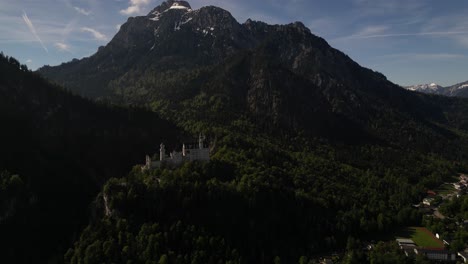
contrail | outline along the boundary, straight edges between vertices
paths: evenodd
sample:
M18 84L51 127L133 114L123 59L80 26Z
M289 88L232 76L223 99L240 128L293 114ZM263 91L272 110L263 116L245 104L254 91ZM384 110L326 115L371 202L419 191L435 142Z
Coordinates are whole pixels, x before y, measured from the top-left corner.
M23 11L23 13L22 17L32 34L34 35L45 51L48 53L48 50L41 39L37 33L33 24L28 17L25 11Z

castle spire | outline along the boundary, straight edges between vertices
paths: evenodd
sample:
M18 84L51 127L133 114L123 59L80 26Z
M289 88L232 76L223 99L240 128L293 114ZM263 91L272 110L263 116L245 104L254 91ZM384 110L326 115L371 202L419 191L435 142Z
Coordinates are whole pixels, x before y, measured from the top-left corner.
M161 142L160 149L160 161L163 161L165 158L165 145L162 143Z
M199 149L203 149L204 147L204 143L203 145L205 138L205 137L201 132L199 135Z

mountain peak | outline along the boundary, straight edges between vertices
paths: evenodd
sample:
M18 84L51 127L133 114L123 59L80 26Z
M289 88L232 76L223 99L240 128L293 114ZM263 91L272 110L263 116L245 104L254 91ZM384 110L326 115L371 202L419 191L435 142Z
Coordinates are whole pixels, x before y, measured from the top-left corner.
M168 9L186 9L191 10L191 8L190 4L186 1L174 1L170 8Z
M192 9L190 4L186 1L172 0L167 0L163 2L149 13L148 15L160 14L168 10L190 10Z
M409 86L405 87L407 90L421 92L433 94L441 94L443 87L435 83L432 83L428 84L424 84Z

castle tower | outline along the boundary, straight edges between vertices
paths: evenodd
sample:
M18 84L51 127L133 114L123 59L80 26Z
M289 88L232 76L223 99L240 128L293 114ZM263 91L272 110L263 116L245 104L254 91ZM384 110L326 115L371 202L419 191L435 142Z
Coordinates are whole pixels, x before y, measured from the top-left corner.
M186 155L186 148L185 144L183 144L182 149L182 156L185 157Z
M165 145L162 143L161 142L160 149L160 161L163 161L164 160L166 155L165 150Z
M151 159L149 155L146 155L146 167L149 169L151 166Z
M200 133L199 136L199 149L203 149L204 148L203 143L205 139L205 136Z

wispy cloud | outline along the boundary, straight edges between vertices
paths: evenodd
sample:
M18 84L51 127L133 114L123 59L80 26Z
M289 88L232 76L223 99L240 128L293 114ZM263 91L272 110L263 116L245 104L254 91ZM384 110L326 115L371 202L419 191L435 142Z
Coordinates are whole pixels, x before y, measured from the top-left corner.
M405 60L443 60L460 59L467 58L468 56L463 54L453 53L400 53L398 54L392 54L380 56L376 57L376 59L384 59Z
M424 0L400 1L376 0L354 0L353 3L356 8L355 12L356 11L362 16L377 16L393 14L408 14L417 15L426 12L429 4Z
M339 30L341 27L340 23L341 22L336 19L328 17L324 18L316 18L308 21L307 24L308 26L314 34L324 36L336 35Z
M100 32L92 28L86 27L82 27L81 30L82 32L86 32L91 33L96 40L102 41L106 41L108 40L107 36Z
M457 35L468 34L468 31L441 31L437 32L428 32L410 33L406 33L386 34L380 34L365 36L365 38L370 38L389 37L409 36L438 36L453 35Z
M457 37L457 41L461 44L466 47L468 47L468 36L466 35L464 36L459 36Z
M29 63L27 64L34 62L30 59L28 59L27 58L26 63Z
M460 45L464 47L468 47L468 22L466 19L465 13L461 14L442 15L433 17L424 25L423 29L426 31L434 31L441 32L445 31L450 32L456 32L459 34L451 34L451 39L456 41Z
M40 43L44 50L48 53L48 50L41 39L37 33L37 32L33 24L27 15L26 12L23 11L23 13L22 17L24 21L28 27L30 31L35 37L39 43Z
M459 35L463 35L468 34L468 31L436 31L432 32L425 32L403 33L399 33L377 34L371 34L365 35L359 34L354 34L350 36L344 37L341 39L359 39L380 38L389 38L393 37L418 36L438 36Z
M142 10L143 7L149 4L152 0L130 0L129 7L125 9L121 10L120 9L120 14L124 15L128 15L141 14Z
M87 16L91 15L93 13L89 10L88 10L78 7L74 6L73 8L80 14Z
M57 49L61 51L65 51L69 52L70 50L70 46L67 44L59 42L55 43L54 45Z
M377 25L379 26L367 26L360 30L356 35L357 36L367 36L381 34L389 29L389 27L387 26L381 26Z

